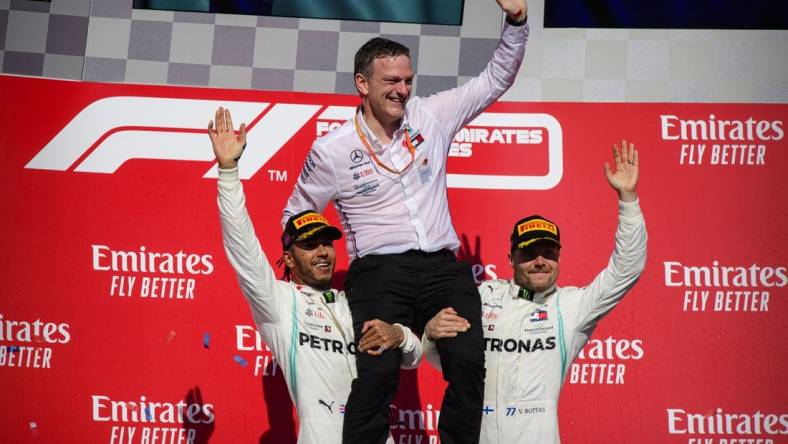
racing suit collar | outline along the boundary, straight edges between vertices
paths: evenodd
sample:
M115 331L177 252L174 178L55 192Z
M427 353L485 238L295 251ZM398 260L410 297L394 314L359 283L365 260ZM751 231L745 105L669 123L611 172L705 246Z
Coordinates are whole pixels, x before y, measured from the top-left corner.
M557 288L556 284L554 284L546 290L539 292L535 292L521 287L515 283L513 279L510 282L510 295L512 299L524 299L537 304L544 304L547 302L547 298L555 292Z
M294 286L296 290L305 295L314 296L320 296L324 298L327 303L332 303L336 301L339 291L335 289L324 290L319 290L311 287L307 285L303 285L290 282L290 284Z

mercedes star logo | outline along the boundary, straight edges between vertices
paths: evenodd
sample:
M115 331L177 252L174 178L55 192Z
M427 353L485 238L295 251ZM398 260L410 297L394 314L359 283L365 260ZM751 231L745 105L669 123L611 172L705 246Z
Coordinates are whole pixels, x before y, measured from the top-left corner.
M357 149L353 150L350 154L350 158L353 163L358 163L362 161L364 157L364 155L362 151Z

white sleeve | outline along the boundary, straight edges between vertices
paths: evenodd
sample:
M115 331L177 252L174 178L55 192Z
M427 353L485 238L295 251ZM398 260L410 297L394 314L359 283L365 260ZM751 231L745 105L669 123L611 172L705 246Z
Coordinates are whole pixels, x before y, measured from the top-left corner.
M421 341L424 357L431 366L437 370L442 372L442 368L441 363L440 356L438 352L436 344L434 340L430 339L426 333L423 333Z
M492 58L486 67L478 76L471 79L462 86L437 93L422 99L423 107L433 115L447 132L448 139L452 139L459 130L504 94L514 82L524 57L525 49L529 31L528 25L514 26L505 23L500 40L494 51Z
M394 325L402 329L404 336L404 340L398 345L402 352L402 358L401 369L414 369L418 367L422 359L422 345L418 338L412 332L409 328L396 322Z
M576 331L589 335L600 319L615 307L629 290L633 287L645 267L647 247L647 234L644 219L639 206L639 201L631 202L625 202L619 201L618 206L619 212L617 229L615 237L615 246L607 267L585 288L579 301L580 305L579 320Z
M278 288L274 271L267 260L256 235L245 205L245 198L242 185L238 175L238 168L218 170L218 202L224 247L229 261L236 272L241 289L251 308L256 322L277 323L283 319L279 302Z
M300 176L297 180L293 191L288 200L282 216L281 223L283 227L291 216L306 210L311 210L322 213L328 203L338 195L338 184L330 154L322 146L315 142L305 159Z

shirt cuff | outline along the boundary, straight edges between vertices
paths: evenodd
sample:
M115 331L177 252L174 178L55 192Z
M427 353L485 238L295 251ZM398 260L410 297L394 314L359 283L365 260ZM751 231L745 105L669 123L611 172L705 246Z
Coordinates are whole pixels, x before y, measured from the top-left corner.
M398 346L398 348L402 349L406 346L408 342L409 336L412 333L409 329L398 323L394 323L393 325L399 327L403 333L403 339L401 342Z
M641 214L641 210L639 204L639 197L635 201L631 202L626 202L619 200L619 213L622 217L633 218L639 217Z
M220 180L239 180L239 169L236 165L236 167L227 169L218 168L218 176Z
M516 22L512 21L508 15L507 13L505 21L510 25L516 27L521 27L527 24L528 15L526 14L525 18L518 22Z

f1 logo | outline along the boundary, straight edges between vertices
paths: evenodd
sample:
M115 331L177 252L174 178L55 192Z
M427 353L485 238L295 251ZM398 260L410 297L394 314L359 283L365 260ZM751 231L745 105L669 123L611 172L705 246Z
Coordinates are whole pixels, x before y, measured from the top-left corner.
M24 168L66 171L76 164L73 171L112 174L128 160L147 159L213 161L215 158L206 135L208 120L220 105L231 109L235 122L250 122L247 143L250 148L239 162L239 174L242 179L249 179L298 131L321 109L322 105L282 104L185 99L118 96L101 99L92 103L77 114ZM203 177L217 178L217 168L214 164Z

